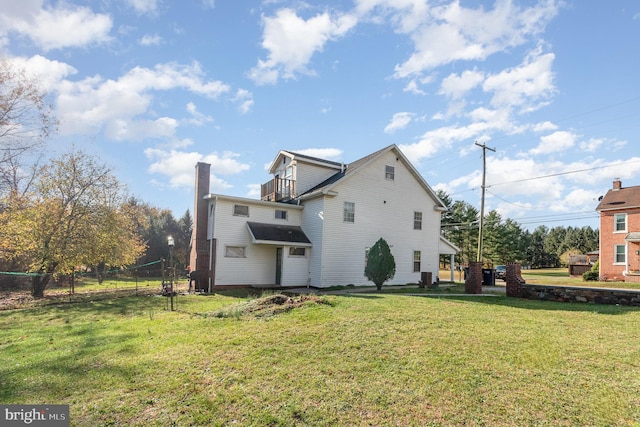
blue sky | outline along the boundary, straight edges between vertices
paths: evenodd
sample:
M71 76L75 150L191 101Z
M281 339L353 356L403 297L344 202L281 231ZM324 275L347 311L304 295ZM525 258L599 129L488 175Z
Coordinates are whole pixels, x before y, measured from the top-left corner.
M37 76L51 95L61 129L49 143L49 153L59 153L74 145L102 159L135 196L158 207L171 209L177 218L193 208L194 165L199 161L212 163L212 192L258 198L260 185L270 178L265 169L281 148L348 163L388 145L397 144L432 186L479 207L483 154L475 141L496 150L487 152L486 210L494 209L530 229L540 226L598 226L595 205L618 177L624 186L640 185L640 83L640 3L632 0L447 1L443 0L259 1L214 0L172 1L150 0L81 1L0 0L0 47L3 56Z

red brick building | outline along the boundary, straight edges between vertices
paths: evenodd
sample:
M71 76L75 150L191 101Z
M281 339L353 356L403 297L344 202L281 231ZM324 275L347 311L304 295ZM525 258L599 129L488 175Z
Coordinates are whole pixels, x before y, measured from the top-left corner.
M614 179L613 186L601 200L596 209L600 215L600 276L608 280L632 282L640 282L640 186L624 187L619 179Z

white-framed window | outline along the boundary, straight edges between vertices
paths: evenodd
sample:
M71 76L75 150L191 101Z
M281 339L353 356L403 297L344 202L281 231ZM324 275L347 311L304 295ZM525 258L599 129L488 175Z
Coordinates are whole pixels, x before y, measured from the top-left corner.
M355 221L355 203L351 202L346 202L345 200L344 204L343 217L343 221L345 222L354 223Z
M234 258L246 258L246 247L244 246L234 246L229 245L225 246L225 257Z
M235 204L233 208L233 215L236 216L242 216L249 217L249 206L245 205L241 205Z
M386 167L385 165L385 179L390 180L394 180L395 176L395 168L392 166L387 165Z
M626 266L626 245L622 244L620 245L614 245L614 251L615 249L614 258L614 263L617 264L625 264Z
M414 230L422 230L422 212L416 212L418 211L414 212Z
M275 219L278 219L287 220L288 216L288 212L286 210L282 210L276 209L275 212Z
M306 257L306 248L304 247L289 247L289 256L292 257Z
M614 232L626 232L627 228L627 214L625 213L621 213L619 214L615 214L614 217Z
M421 270L421 251L413 251L413 272L420 272Z

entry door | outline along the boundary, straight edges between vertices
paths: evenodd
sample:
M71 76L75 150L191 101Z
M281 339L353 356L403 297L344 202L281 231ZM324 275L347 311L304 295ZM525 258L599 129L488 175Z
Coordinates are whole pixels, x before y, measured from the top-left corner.
M275 285L281 285L282 270L283 256L283 248L279 247L277 248L276 249L276 276L275 281L276 281Z

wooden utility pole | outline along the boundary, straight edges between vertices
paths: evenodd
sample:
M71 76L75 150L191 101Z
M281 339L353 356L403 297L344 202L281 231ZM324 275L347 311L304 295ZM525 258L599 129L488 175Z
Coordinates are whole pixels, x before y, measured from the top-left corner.
M486 181L486 151L487 149L493 152L497 150L488 147L484 144L480 144L477 142L475 144L483 149L483 167L481 201L479 228L478 248L477 255L477 262L482 262L483 248L483 242L484 220L484 208Z

